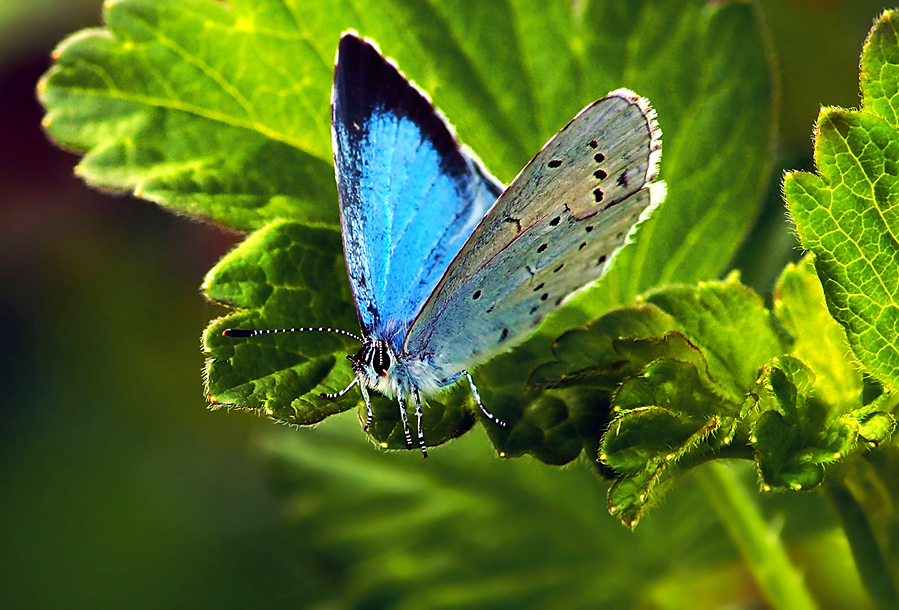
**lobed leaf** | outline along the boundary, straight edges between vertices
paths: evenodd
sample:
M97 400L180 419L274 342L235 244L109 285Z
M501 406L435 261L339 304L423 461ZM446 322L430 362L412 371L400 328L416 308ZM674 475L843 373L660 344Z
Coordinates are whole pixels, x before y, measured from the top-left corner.
M609 494L609 508L628 524L634 525L647 507L656 502L667 481L732 444L742 428L742 445L749 436L745 418L753 403L747 397L763 364L786 349L786 342L758 296L732 279L693 286L673 286L648 293L641 305L615 309L582 329L565 332L553 346L555 360L536 369L531 381L565 389L562 394L576 388L593 396L595 406L617 386L607 401L614 415L600 444L599 457L604 465L620 473Z
M825 107L819 115L815 140L816 175L798 172L787 175L784 182L784 192L803 246L815 254L815 267L822 284L830 313L845 328L849 344L858 360L870 374L889 387L899 388L899 243L896 236L899 231L899 131L894 110L899 54L899 46L895 34L899 13L886 11L875 25L865 46L861 59L863 104L861 112Z
M340 391L352 378L350 366L338 360L334 352L352 349L354 341L333 333L299 332L242 339L222 336L222 331L228 328L251 330L293 327L297 315L311 327L348 325L356 316L348 301L349 286L344 275L339 233L333 228L311 227L289 221L278 221L252 235L221 260L207 275L203 288L210 298L237 306L243 309L212 322L203 334L203 350L208 355L206 372L207 394L211 404L260 410L271 417L293 424L311 424L353 405L350 399L327 401L316 398L318 393Z
M105 28L80 32L61 44L54 54L56 63L38 85L39 96L48 111L43 123L57 143L86 154L76 171L90 183L106 189L127 190L180 212L211 219L241 230L255 229L278 217L336 224L335 187L330 162L329 95L333 50L324 55L307 44L281 2L232 2L230 7L207 0L128 0L104 5Z
M624 338L635 337L661 337L677 327L675 320L656 307L645 305L636 305L612 310L581 328L572 329L559 336L552 344L553 361L541 364L532 373L528 384L534 387L561 387L584 386L613 391L630 369L621 370L627 360L615 348L615 342Z
M479 368L476 378L487 407L510 424L509 430L489 429L495 443L506 456L529 453L554 464L572 460L586 447L595 454L605 415L605 402L574 388L566 393L521 388L533 369L548 358L550 338L660 282L712 277L723 268L754 216L762 194L772 138L773 92L769 57L756 15L745 1L711 5L701 0L565 3L512 0L508 3L347 1L339 0L300 6L286 0L122 0L105 6L105 28L78 33L58 47L55 64L38 85L48 133L59 143L86 155L77 169L84 179L101 188L132 191L177 211L244 230L259 230L282 218L310 225L337 225L338 214L331 163L328 104L334 53L340 32L351 27L374 39L456 124L459 134L507 182L555 132L583 107L609 91L626 85L652 100L665 132L664 174L670 189L666 204L601 285L572 300L541 336ZM278 356L227 344L212 336L222 328L215 322L205 334L211 361L209 379L212 401L271 410L279 418L301 424L347 408L347 401L322 405L316 393L337 390L348 374L340 363L348 346L333 338L313 352L304 338L281 335L264 339ZM303 287L299 283L242 315L262 326L333 326L353 330L349 292L331 292L334 315L306 317L309 308L294 300ZM424 424L431 443L463 433L472 423L470 394L462 387L429 399ZM239 290L211 296L238 306L254 308L272 287L264 271L247 268ZM401 446L397 406L377 399L373 438L388 447ZM232 258L227 266L256 265L261 256ZM242 360L262 357L262 365Z
M754 427L750 441L756 452L756 461L766 489L788 489L797 490L810 489L818 485L824 478L824 465L845 457L855 447L857 423L847 418L831 416L829 406L817 396L814 390L814 374L803 362L788 356L775 358L766 368L760 378L759 409L762 413Z

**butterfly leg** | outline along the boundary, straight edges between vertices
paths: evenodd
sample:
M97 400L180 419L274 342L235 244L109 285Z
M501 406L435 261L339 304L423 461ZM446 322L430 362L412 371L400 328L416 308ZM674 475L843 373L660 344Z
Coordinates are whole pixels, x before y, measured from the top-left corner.
M359 386L365 402L367 411L367 417L366 422L363 428L366 433L368 431L373 419L373 414L369 395L365 386L360 384ZM346 394L351 388L357 384L359 378L354 378L344 389L336 393L323 393L319 394L320 398L332 400L339 398Z
M415 402L418 428L418 433L419 445L424 458L428 457L427 449L424 440L422 424L422 407L421 398L417 387L413 385L412 388L412 394L414 402Z
M367 418L363 428L363 429L367 433L373 420L373 413L370 398L366 387L362 384L359 385L365 402L367 414Z
M469 382L473 397L481 410L485 416L498 425L506 428L508 424L496 417L486 409L482 402L476 387L471 376L467 370L463 370L440 382L439 387L445 387L452 384L464 375L466 376Z
M401 389L397 394L403 426L407 447L408 449L412 449L412 442L408 424L404 396Z

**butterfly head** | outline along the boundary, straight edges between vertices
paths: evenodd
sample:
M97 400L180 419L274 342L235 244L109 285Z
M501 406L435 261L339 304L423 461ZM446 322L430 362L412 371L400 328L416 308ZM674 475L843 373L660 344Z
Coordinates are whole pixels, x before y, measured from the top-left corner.
M371 388L383 389L389 382L396 360L395 354L387 341L376 339L369 339L355 355L351 354L347 356L360 383Z

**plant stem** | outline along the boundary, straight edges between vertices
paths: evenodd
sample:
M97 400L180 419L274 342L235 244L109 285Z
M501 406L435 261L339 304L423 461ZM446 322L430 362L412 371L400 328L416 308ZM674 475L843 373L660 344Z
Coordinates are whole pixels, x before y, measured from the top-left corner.
M761 589L772 607L787 610L814 610L817 606L807 589L801 575L792 564L777 534L770 529L760 513L755 499L745 488L733 470L720 462L711 462L696 472L711 503Z
M863 510L849 489L841 482L827 482L823 487L823 491L838 513L845 534L849 543L861 580L877 608L890 609L899 608L899 596L881 550L877 543L869 522Z

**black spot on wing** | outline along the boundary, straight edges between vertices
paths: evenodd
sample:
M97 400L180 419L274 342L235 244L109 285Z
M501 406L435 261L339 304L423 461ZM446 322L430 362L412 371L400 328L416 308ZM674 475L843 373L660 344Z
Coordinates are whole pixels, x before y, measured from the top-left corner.
M554 160L549 161L547 165L551 168L557 168L561 166L562 165L562 161L558 159L552 159Z
M521 223L520 219L514 218L510 216L508 216L503 219L504 222L511 223L516 225L517 231L519 233L521 233L522 229Z

